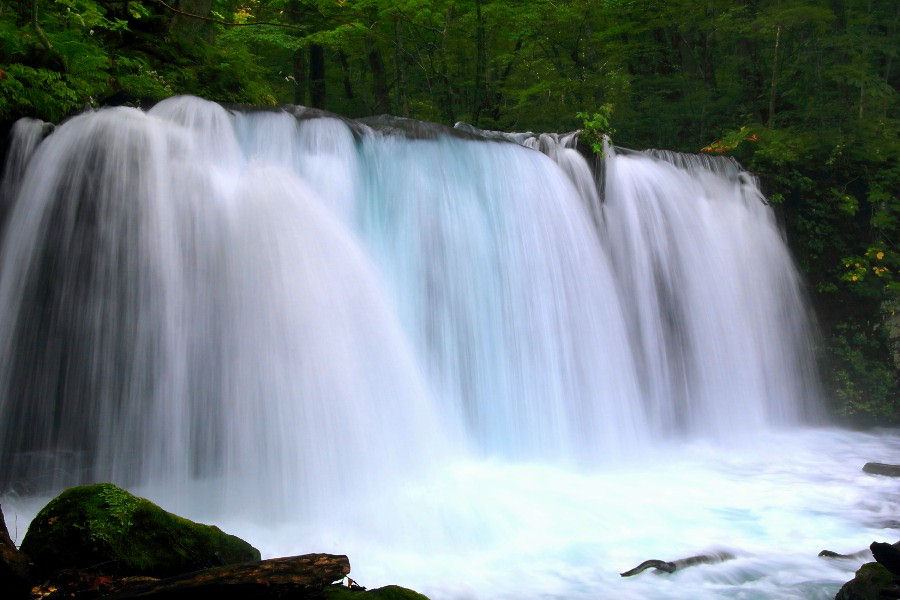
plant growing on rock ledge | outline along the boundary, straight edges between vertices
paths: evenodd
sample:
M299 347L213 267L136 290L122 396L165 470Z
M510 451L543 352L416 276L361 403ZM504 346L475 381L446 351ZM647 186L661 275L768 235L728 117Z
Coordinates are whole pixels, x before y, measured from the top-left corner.
M595 112L591 114L584 112L577 112L576 117L582 121L582 127L579 133L579 137L590 146L593 152L601 157L603 156L603 136L610 137L615 133L615 129L611 127L611 119L614 106L610 103L605 103L600 107L599 112Z

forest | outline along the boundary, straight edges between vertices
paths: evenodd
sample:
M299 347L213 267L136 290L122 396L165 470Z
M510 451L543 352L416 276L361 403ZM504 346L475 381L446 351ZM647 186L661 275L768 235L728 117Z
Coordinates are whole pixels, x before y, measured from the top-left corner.
M452 125L461 120L481 128L508 131L582 131L609 134L617 146L732 155L761 180L764 191L778 212L816 313L822 378L833 416L859 426L900 423L900 286L897 242L900 182L897 95L900 3L893 0L223 0L0 0L0 126L4 132L23 115L56 122L85 109L107 105L147 106L173 94L193 94L223 103L267 107L298 103L352 117L386 113Z

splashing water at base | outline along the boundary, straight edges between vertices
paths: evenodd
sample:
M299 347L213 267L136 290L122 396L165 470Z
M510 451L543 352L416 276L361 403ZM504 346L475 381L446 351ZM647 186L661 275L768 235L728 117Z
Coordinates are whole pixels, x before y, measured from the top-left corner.
M574 136L458 132L399 119L352 122L307 111L236 113L197 98L173 98L146 112L117 108L74 117L47 138L21 134L20 163L3 193L9 205L0 258L0 487L8 518L24 522L50 494L75 483L112 479L178 513L234 530L271 556L321 550L350 554L354 578L370 586L397 582L440 598L772 598L827 598L857 565L818 559L821 548L850 553L897 534L898 484L858 472L865 461L898 462L897 433L869 434L802 428L819 418L809 324L799 279L772 214L755 184L737 165L670 153L607 153L603 187L574 147ZM648 573L626 580L617 574L647 559L669 560L724 549L738 558L661 577Z
M865 433L823 429L769 433L750 443L727 445L700 441L664 446L594 470L487 459L468 459L447 465L426 476L399 483L363 500L337 499L328 517L267 523L209 510L200 488L188 501L174 504L168 491L149 487L134 490L192 518L212 522L261 548L264 558L314 552L349 554L353 579L370 588L394 583L413 588L434 600L591 599L604 596L630 600L665 599L828 600L866 559L834 560L817 557L822 548L849 554L866 548L874 540L895 542L899 535L900 485L891 478L866 475L860 470L863 462L898 460L900 441L896 431ZM723 550L736 555L733 560L660 575L651 570L627 579L618 574L652 558L670 560ZM28 522L45 500L6 497L2 502L12 532L14 518L19 525L19 541Z
M864 560L828 560L817 556L824 548L847 554L867 548L873 540L897 541L900 487L895 480L863 474L860 466L868 460L898 458L900 445L896 432L868 434L829 430L799 430L765 435L751 443L731 446L696 442L645 452L611 466L591 471L565 469L547 464L476 460L454 464L427 479L394 489L372 502L322 523L288 526L277 531L248 526L243 530L272 556L324 548L351 555L354 579L372 587L399 582L428 595L432 600L544 598L711 599L715 598L829 600ZM669 560L724 550L736 555L730 562L690 567L670 575L648 571L626 580L617 574L652 558Z

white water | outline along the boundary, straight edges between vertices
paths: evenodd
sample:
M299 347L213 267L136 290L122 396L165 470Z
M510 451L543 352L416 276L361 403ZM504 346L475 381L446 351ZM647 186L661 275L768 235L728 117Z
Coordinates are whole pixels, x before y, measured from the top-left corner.
M472 141L417 123L418 140L331 118L304 118L281 112L235 114L195 98L175 98L150 110L110 109L75 117L38 145L18 183L0 253L0 479L8 519L31 516L49 493L76 482L111 480L147 495L171 510L231 527L271 556L315 550L348 553L355 578L368 586L400 582L439 598L579 598L615 590L616 597L828 597L856 566L815 557L822 547L849 553L898 532L879 528L900 509L898 484L858 472L865 461L898 462L897 435L802 429L818 417L810 332L799 280L772 215L751 178L732 165L668 154L608 153L603 195L569 138L516 136L517 143ZM696 567L663 579L648 573L625 581L615 574L651 557L669 560L721 548L739 555L729 563Z

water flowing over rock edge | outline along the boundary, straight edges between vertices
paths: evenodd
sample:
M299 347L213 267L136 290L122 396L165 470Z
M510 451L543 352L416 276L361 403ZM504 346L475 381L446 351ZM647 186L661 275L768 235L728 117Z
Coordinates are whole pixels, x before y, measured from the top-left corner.
M547 413L536 407L527 391L536 388L545 393L549 390L565 390L567 385L581 392L575 396L583 395L585 390L597 389L596 375L589 375L580 379L572 377L573 369L567 366L561 371L563 378L571 378L567 381L555 382L550 379L548 388L548 380L526 380L511 386L509 380L521 375L518 370L505 374L500 388L508 394L510 390L526 390L522 397L526 400L520 403L527 409L538 411L533 414L518 413L517 401L506 407L502 405L495 408L501 413L497 415L486 414L478 404L467 404L459 396L489 397L496 388L497 383L482 377L475 377L473 381L467 381L459 376L465 370L460 370L459 355L453 353L453 348L431 346L429 341L409 342L405 343L417 350L426 349L432 363L429 368L413 369L426 372L422 375L418 376L427 381L436 373L440 374L441 387L450 389L451 405L458 408L450 411L451 417L442 416L437 419L444 426L457 420L463 421L457 426L464 432L463 437L468 439L471 444L475 446L476 453L498 454L516 459L531 459L542 456L556 457L554 460L570 460L573 456L583 464L597 459L599 455L615 454L623 450L634 451L633 446L629 450L629 441L632 445L636 440L638 448L648 444L648 437L652 438L654 434L647 436L646 432L663 432L669 435L673 434L682 435L686 432L696 434L701 427L715 422L713 429L718 429L720 433L732 434L731 430L723 425L733 420L742 422L750 432L768 427L773 423L787 423L796 422L800 413L792 413L798 405L781 406L777 399L768 406L761 406L755 401L751 402L751 406L738 408L742 411L748 407L750 412L741 412L740 419L735 415L729 415L728 411L718 412L713 401L721 390L736 386L760 389L765 389L769 384L760 385L755 374L765 370L759 368L764 363L760 363L747 370L740 366L734 372L744 374L749 385L744 386L740 377L733 381L722 380L718 382L714 373L706 373L702 368L698 370L682 355L676 360L674 365L664 359L671 348L688 348L687 355L695 354L696 348L703 348L707 341L716 338L704 328L709 324L701 322L687 326L692 334L688 339L694 346L685 343L684 332L671 325L674 314L675 322L692 323L684 309L678 310L677 304L673 307L677 310L672 310L671 299L679 296L680 292L674 284L664 277L669 273L663 273L661 278L651 282L637 281L632 288L640 291L639 295L647 292L646 296L640 295L645 301L630 306L619 298L608 301L610 305L619 304L619 310L628 313L628 318L618 315L621 320L629 323L624 334L613 332L612 337L607 331L601 336L605 339L630 339L625 345L631 345L636 338L641 341L633 344L641 348L639 364L646 372L660 375L640 382L626 383L619 381L611 387L619 387L618 396L626 399L624 407L607 407L598 413L592 411L598 409L588 407L584 414L576 413L578 417L589 415L594 423L602 423L617 422L614 426L610 426L604 431L605 435L595 436L593 428L589 426L582 430L572 427L572 415L566 415L566 411L573 409L563 401L549 412L550 418L546 418ZM433 218L433 216L412 213L409 205L398 204L384 206L380 197L366 197L362 216L363 234L361 235L358 230L351 228L349 246L359 245L359 237L364 240L362 245L365 250L375 250L372 254L376 256L374 268L378 274L384 276L387 271L386 279L391 280L386 285L376 283L375 287L389 288L385 291L383 288L380 294L386 298L387 312L395 310L401 315L399 328L401 332L410 330L410 324L413 324L412 329L430 330L438 332L437 339L447 341L449 334L451 339L462 340L464 347L472 348L477 358L482 356L491 359L492 346L498 338L503 342L503 337L509 332L499 331L500 336L495 335L493 341L471 336L470 332L460 329L459 315L463 315L474 323L484 323L484 318L471 311L473 298L467 295L467 290L463 288L460 295L452 298L452 302L447 302L447 298L437 298L449 304L446 308L448 317L444 320L429 320L427 315L423 316L426 308L413 302L412 305L402 306L398 309L391 307L392 301L405 296L396 290L408 290L411 282L415 283L411 274L423 272L422 265L397 264L393 259L415 254L406 251L411 248L415 249L422 248L423 239L407 239L395 240L389 238L391 221L384 222L383 217L395 218L399 216L401 219L393 222L394 228L399 223L417 226L429 222L422 217ZM589 198L587 202L588 210L584 208L585 198L584 194L589 192L592 186L581 186L575 185L578 180L577 175L573 177L571 171L563 170L565 178L560 179L557 172L553 172L553 184L549 188L550 193L561 193L569 198L579 200L584 203L578 207L568 200L552 207L554 211L561 208L564 213L571 210L575 212L569 216L572 220L558 229L549 228L540 231L554 241L559 239L559 234L570 235L574 230L576 234L574 239L588 240L587 245L594 249L600 248L602 252L613 252L603 245L602 239L598 242L589 232L593 229L610 233L609 225L605 230L600 227L609 222L603 212L603 208ZM357 156L361 155L367 160L371 158L377 159L380 152L392 152L397 151L408 159L402 167L387 161L372 160L367 176L377 179L387 173L394 174L394 180L407 174L407 164L423 164L441 174L447 182L460 182L459 173L466 172L466 169L453 171L452 167L444 170L434 164L441 162L428 154L432 149L427 147L428 143L443 144L443 140L419 140L427 144L412 149L406 148L391 135L382 137L367 134L366 136L353 136L354 143L357 144ZM619 254L618 267L603 266L603 262L611 260L608 258L598 261L596 256L586 256L586 260L581 261L589 267L588 273L598 273L602 279L608 281L613 274L629 273L632 268L642 266L634 260L642 257L641 244L635 244L634 240L626 240L633 245ZM634 191L652 214L675 218L684 221L690 220L689 216L679 215L678 210L664 204L667 189L649 185L637 190L631 189L625 186L626 193L630 194ZM477 203L467 205L463 203L463 207L468 206L470 210L474 210L473 214L488 217L488 221L495 229L498 224L510 228L517 236L522 232L532 233L523 227L529 217L536 215L545 215L549 213L538 211L524 214L525 221L518 221L506 214L499 217L492 212L495 208L481 206ZM266 136L275 136L274 130L266 129L264 134L262 129L253 130L253 125L243 130L247 135L243 140L243 148L238 143L238 153L246 151L247 146L254 148L251 152L258 159L263 156L270 167L272 163L284 162L285 156L266 155L263 148ZM352 221L354 214L359 221L359 204L354 202L348 203L343 201L358 194L352 190L330 188L329 193L328 213L337 214L339 219L350 216ZM294 190L285 190L280 184L284 173L279 170L267 169L259 173L259 177L251 178L252 186L263 186L266 193L259 195L291 197L295 194ZM637 238L649 242L646 260L643 264L658 265L672 255L672 249L678 247L670 240L664 240L661 244L654 236ZM674 263L680 271L675 281L679 283L687 283L686 291L698 290L698 294L694 296L686 295L690 299L704 296L702 290L704 277L708 278L708 275L687 272L681 265L691 265L693 256L688 256L686 260ZM617 181L624 183L630 181L632 175L645 172L645 168L654 163L645 163L645 157L636 156L634 161L620 160L628 157L628 154L612 156L612 161L621 167L621 176ZM517 314L515 309L510 311L501 303L496 314L511 320L513 326L510 336L511 340L521 340L506 347L520 353L520 342L531 338L516 325ZM341 155L341 150L333 145L335 136L330 135L318 138L313 130L303 134L319 141L309 143L318 154L319 158L326 154ZM548 303L544 298L530 307L526 314L566 313L558 307L569 307L573 304L564 300L560 306L557 299L550 298ZM215 136L210 137L204 134L190 142L199 148L204 147L208 150L214 148L218 151L224 151L225 156L231 153L234 147L230 142L224 143L218 143ZM716 195L710 192L718 189L721 185L713 177L711 180L684 184L687 189L702 198ZM417 192L428 188L415 187L423 182L417 180L410 185L397 185L395 181L387 181L391 192L398 192L394 197L409 198L415 197L409 191ZM507 281L500 284L498 296L502 297L506 294L513 298L521 297L522 293L516 293L516 290L529 289L527 281ZM460 283L458 279L441 279L438 273L430 272L426 263L424 271L434 277L428 283L440 290L455 290ZM205 437L210 439L198 443L210 446L207 450L200 449L201 456L209 456L208 452L220 444L216 439L220 434L203 434L201 425L201 436L193 433L187 434L188 439L196 440L190 444L197 443ZM300 179L308 183L317 178L316 185L321 186L341 179L328 176L334 173L318 173L314 170L300 173ZM550 262L538 262L535 266L539 267L536 272L551 275L550 279L563 272L558 269L559 265L552 262L556 258L550 257ZM461 149L472 152L480 157L486 154L490 157L491 152L481 153L482 148L472 149L462 139L445 145L450 146L444 150L457 152ZM515 356L522 364L539 363L545 359L541 354L546 352L547 348L539 348L539 352L519 354ZM691 380L700 383L702 392L696 397L678 390L678 385ZM270 323L260 322L250 318L243 326L242 331L257 330L260 325L267 327L266 331L276 331L278 326L273 327ZM573 319L573 321L587 324L588 333L600 331L600 324L593 321L591 316L577 313L585 319ZM742 185L737 187L740 191L738 196L734 196L734 190L727 192L726 196L742 198L739 204L746 199L752 199L752 188ZM183 107L172 106L169 117L188 121L198 115L180 114L190 111L183 111ZM316 494L321 493L321 497L333 497L335 491L343 489L339 483L336 487L327 475L323 480L331 486L323 493L317 489ZM542 171L548 167L545 161L530 158L522 162L528 167ZM730 347L725 348L725 359L734 358L735 350L740 357L740 352L743 348L738 341ZM742 295L740 291L730 290L723 290L721 297L726 303L737 296L739 301ZM453 257L451 252L438 251L435 255L454 259L456 265L466 265L465 257ZM523 177L523 182L540 191L546 193L548 188L544 187L533 178ZM442 235L449 234L458 237L462 229L473 222L466 220L460 220L461 227L455 230L442 231ZM582 340L570 339L566 342L573 348L591 348L590 344ZM764 323L774 315L776 319L785 310L780 308L770 313L762 313L759 322ZM504 254L498 251L494 264L503 264L504 260L511 257L518 259L523 258L514 254ZM212 467L214 472L218 467L206 458L194 460L202 469ZM583 296L583 290L593 290L583 283L573 282L576 297ZM741 267L746 262L741 255L737 254L733 257L729 257L733 262L727 266L733 269L735 265ZM277 495L286 499L293 495L289 492L286 497L276 481L270 480L267 485L278 490ZM556 160L562 153L572 164L579 165L578 160L573 154L565 152L557 152ZM490 189L497 193L497 197L506 197L509 192L499 185ZM668 177L682 168L674 164L676 171L667 170L664 166L662 177L668 182ZM640 410L645 410L647 414L652 414L655 422L643 422L647 418L639 416ZM183 477L197 467L184 465L179 467ZM551 435L547 436L538 429L538 424L550 426ZM639 409L634 400L639 395L647 405L644 409ZM516 427L507 427L504 416L512 415ZM474 236L463 237L452 238L452 240L482 240L487 239ZM287 123L275 112L276 117L271 119L280 126ZM735 311L740 315L746 305L738 302ZM638 385L644 386L639 394L627 388ZM310 129L329 129L331 122L324 126L320 123ZM323 481L322 477L314 475L309 477L309 481ZM767 357L766 360L773 360L773 364L778 364L779 358L776 351L776 357ZM717 248L721 240L712 240L709 247ZM543 324L546 331L555 331L549 322ZM773 286L776 290L782 287L782 280L778 280ZM365 485L367 477L363 474L357 481ZM495 159L491 163L499 166L503 165L503 160ZM789 276L784 281L788 289L792 286ZM627 214L622 212L615 215L621 221ZM519 438L518 430L524 430L528 435ZM349 461L341 461L336 466L340 469ZM125 474L129 469L123 463L121 473ZM278 267L284 272L291 269L286 265ZM378 212L385 208L390 208L387 215ZM241 115L233 115L235 121L241 122ZM802 346L804 333L796 341ZM425 149L417 156L411 156L415 151ZM570 275L564 275L564 281L571 282ZM747 312L754 314L754 307L750 306ZM248 198L256 194L255 190L247 194ZM275 439L273 446L278 446L281 442ZM337 164L338 169L343 169L346 165ZM347 240L347 236L343 234L335 234ZM803 331L802 318L798 329ZM577 361L562 364L578 365ZM529 206L529 210L535 210L538 206ZM666 306L666 311L660 311L660 306ZM733 363L725 362L725 366L729 368ZM214 122L210 124L215 128L220 126ZM209 185L203 181L200 176L201 185ZM245 302L252 299L243 298L240 302ZM767 232L768 237L763 239L769 240L773 239ZM483 290L481 296L475 295L475 300L484 295ZM454 248L451 245L437 248ZM391 325L389 328L397 329L397 325ZM413 356L421 353L410 351ZM466 391L459 395L459 388ZM788 389L788 396L795 397ZM554 396L560 392L556 391L549 395ZM441 152L434 152L434 156L439 156ZM795 371L793 367L786 367L790 371ZM126 451L125 456L135 453ZM511 152L517 159L521 156ZM624 428L618 425L623 423L627 424ZM347 138L340 134L336 138ZM233 300L229 299L224 301L228 304ZM328 469L323 469L321 473L327 473ZM154 469L149 468L151 477ZM675 403L668 402L673 399L677 399ZM495 330L488 329L493 333L499 333ZM240 159L232 164L240 164ZM644 317L651 315L649 321ZM181 340L182 348L186 342ZM246 126L250 123L244 123L240 126ZM489 250L488 246L479 246ZM623 304L627 306L627 311L623 308ZM580 411L582 407L578 407L575 411ZM344 456L353 456L352 452ZM447 203L451 208L454 203ZM389 229L382 229L387 224ZM787 413L780 412L787 408ZM140 480L145 475L138 475ZM753 394L746 392L747 397ZM246 438L245 443L253 436ZM151 457L150 462L157 460ZM571 194L574 186L575 194ZM478 189L474 193L477 198ZM288 225L285 230L292 229ZM611 275L603 275L604 271ZM291 181L292 189L295 182ZM297 147L293 145L292 152ZM747 196L749 188L751 195ZM421 297L417 302L423 302ZM456 417L451 416L456 411ZM272 221L277 220L273 215ZM577 253L574 258L578 261ZM635 380L642 379L634 376ZM548 257L541 257L542 261ZM362 269L369 269L371 265ZM565 257L569 260L574 257ZM459 412L463 413L460 419ZM604 200L610 199L608 195ZM210 131L207 127L206 134ZM183 143L179 140L176 144ZM639 226L636 231L641 231ZM504 250L509 252L509 247ZM279 372L277 367L274 372ZM707 385L708 389L702 390ZM238 217L246 217L245 214ZM764 223L767 217L763 217ZM631 252L632 248L637 252ZM268 261L269 255L265 255ZM591 337L585 333L585 337ZM482 372L490 370L486 368ZM605 390L606 386L600 386ZM642 431L646 434L641 436ZM345 170L337 172L348 172ZM198 321L203 323L204 319ZM600 210L598 215L598 205ZM789 300L789 304L794 300ZM788 314L793 314L788 310ZM491 322L490 317L487 322ZM488 367L493 365L488 363Z

